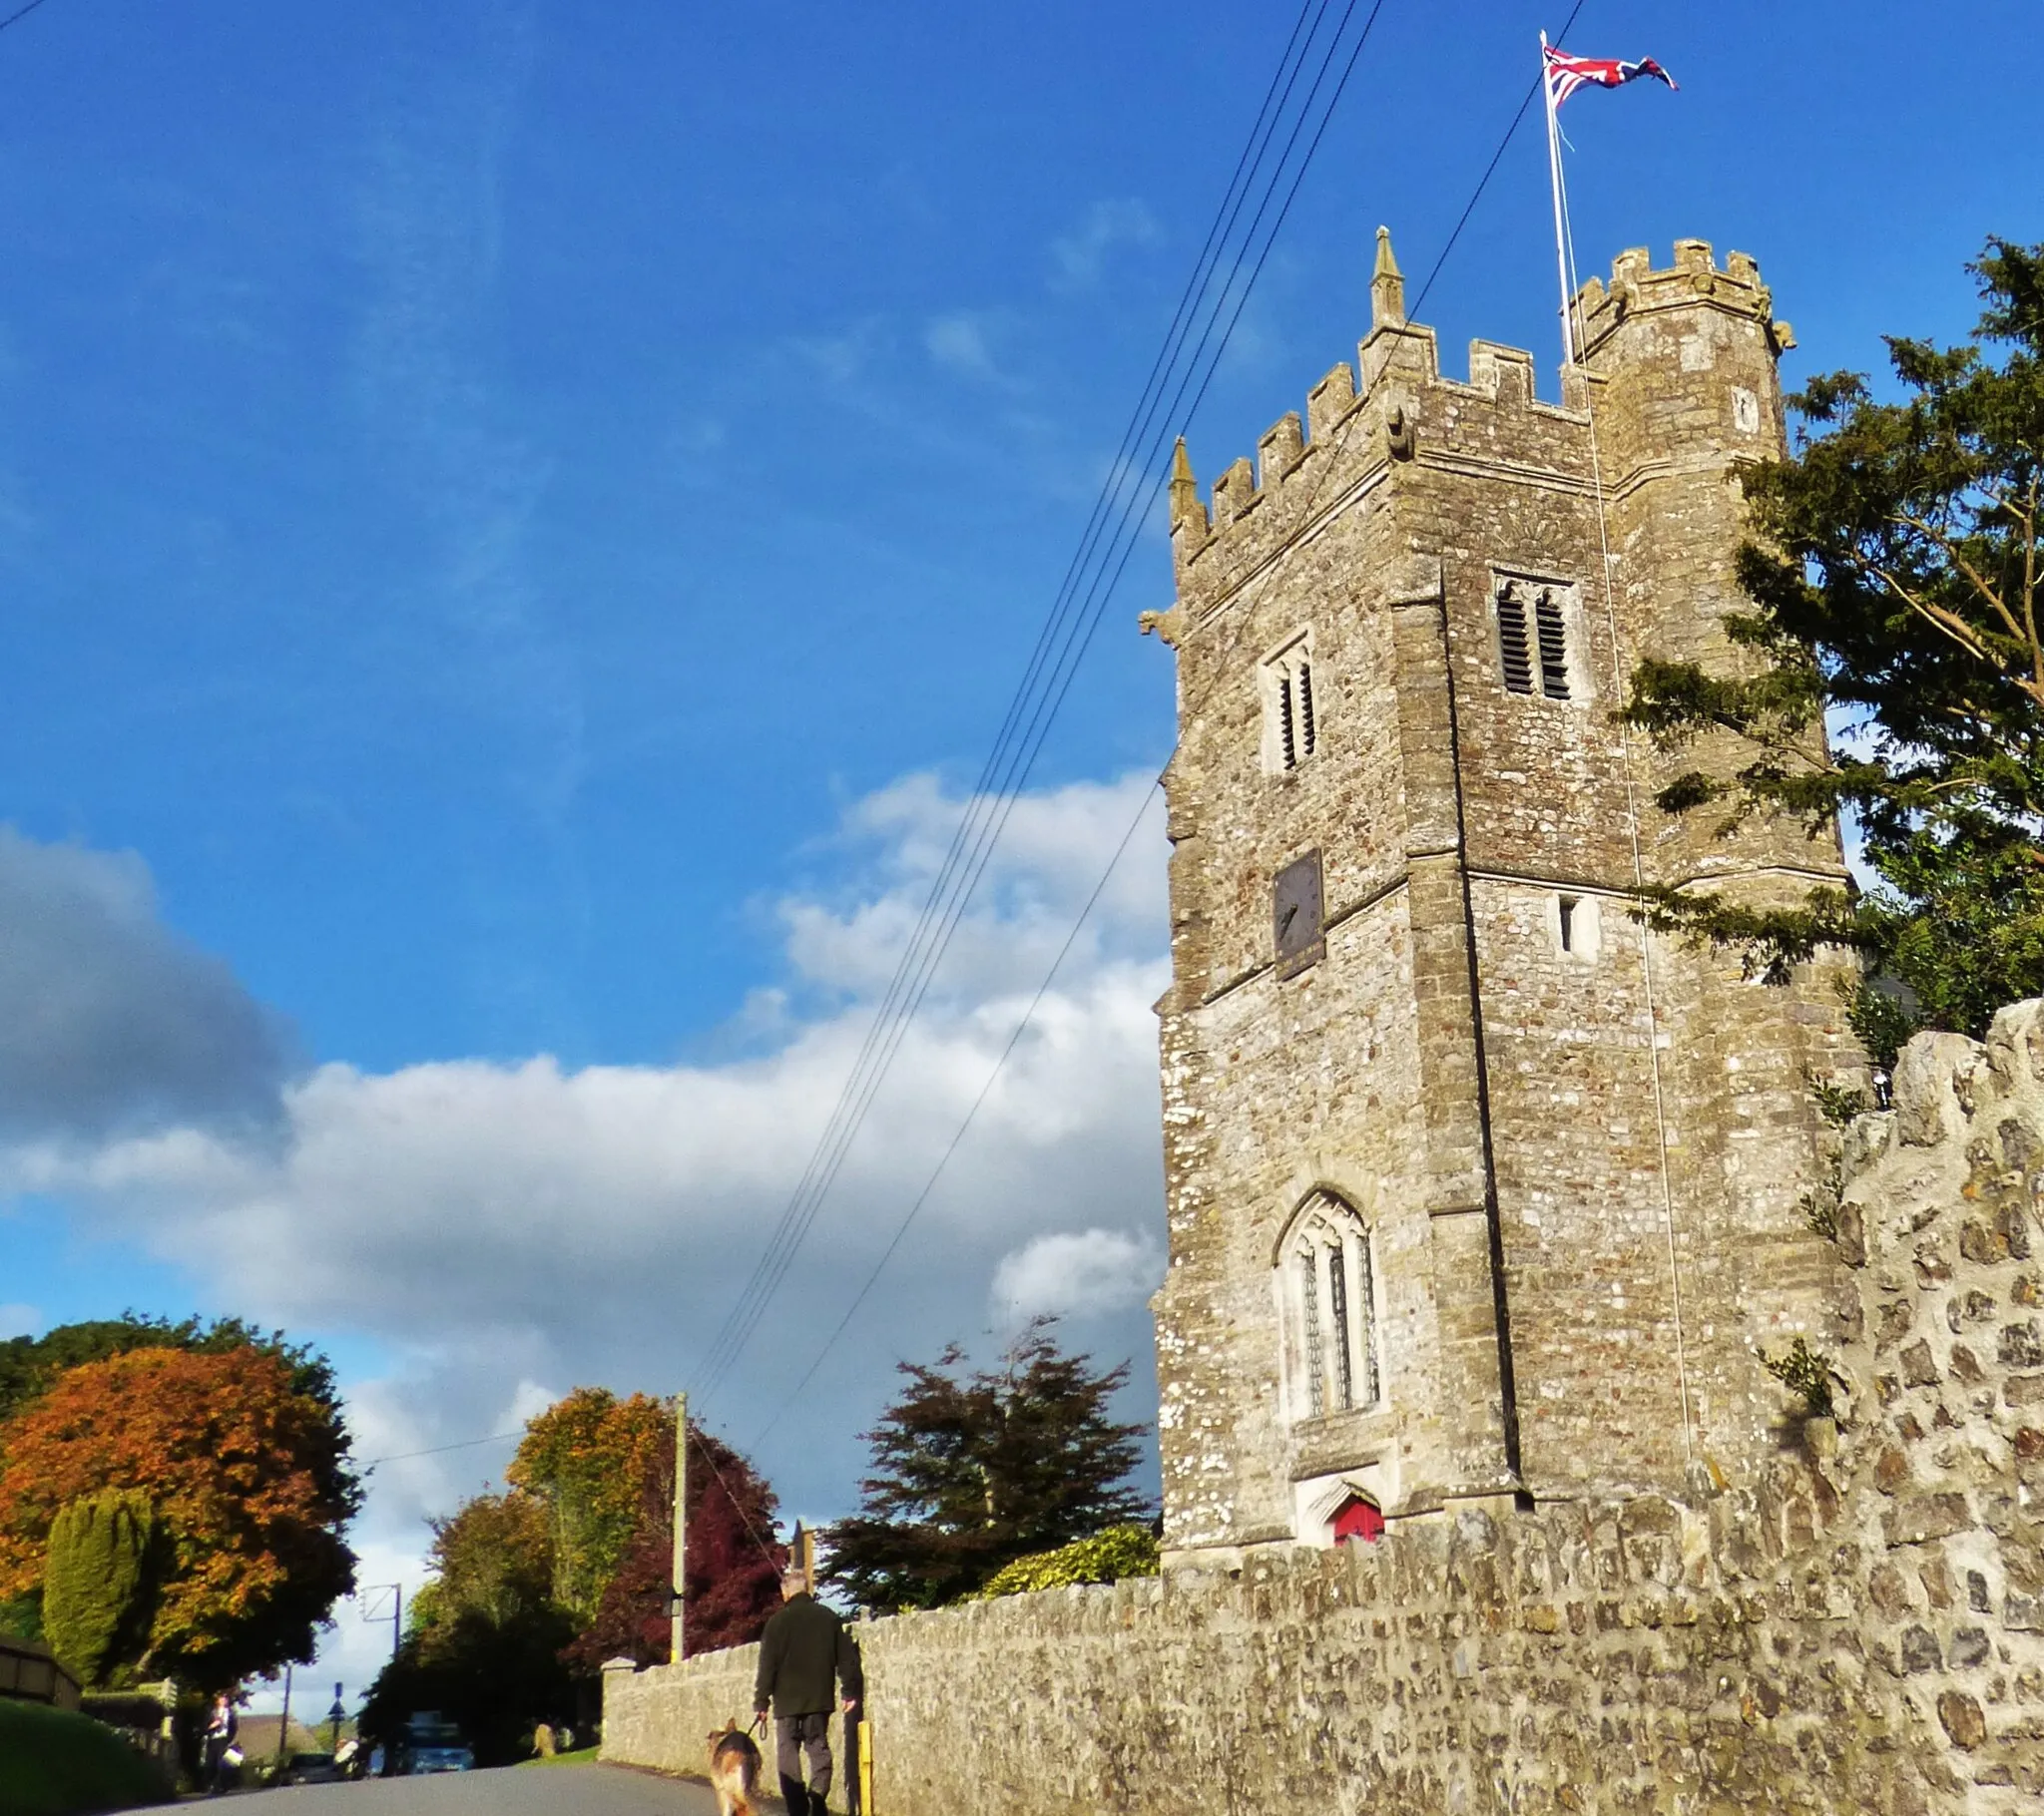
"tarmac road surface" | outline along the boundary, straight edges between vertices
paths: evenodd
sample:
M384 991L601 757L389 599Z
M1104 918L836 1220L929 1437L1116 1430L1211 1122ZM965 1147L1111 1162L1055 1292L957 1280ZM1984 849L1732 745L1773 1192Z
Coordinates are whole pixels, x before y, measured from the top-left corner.
M219 1804L223 1816L715 1816L716 1799L708 1784L662 1778L616 1767L572 1766L511 1768L276 1789ZM190 1800L181 1807L189 1812L211 1800Z

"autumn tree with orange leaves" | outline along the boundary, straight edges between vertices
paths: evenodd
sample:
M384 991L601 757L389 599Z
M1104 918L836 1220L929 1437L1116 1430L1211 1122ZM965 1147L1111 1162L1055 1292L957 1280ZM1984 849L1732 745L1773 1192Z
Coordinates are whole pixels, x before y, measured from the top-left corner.
M636 1393L622 1400L606 1388L578 1388L531 1420L505 1477L513 1486L538 1498L548 1509L552 1527L553 1598L583 1626L593 1619L608 1585L615 1576L639 1524L647 1480L657 1474L663 1447L669 1456L667 1481L672 1484L672 1412L659 1399Z
M165 1542L144 1660L148 1669L212 1691L313 1656L315 1634L335 1599L353 1588L353 1558L341 1536L361 1497L347 1458L348 1439L331 1402L303 1388L285 1356L246 1345L214 1354L148 1347L68 1369L0 1429L0 1599L31 1594L43 1584L51 1525L65 1506L113 1488L147 1495Z

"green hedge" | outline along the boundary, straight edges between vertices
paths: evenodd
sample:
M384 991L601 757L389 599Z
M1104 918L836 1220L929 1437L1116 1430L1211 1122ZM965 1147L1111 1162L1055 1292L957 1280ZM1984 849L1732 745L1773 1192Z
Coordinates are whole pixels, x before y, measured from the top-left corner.
M81 1714L52 1709L39 1704L0 1698L0 1810L11 1816L79 1816L172 1800L173 1790L156 1767L109 1728Z
M1110 1583L1131 1577L1154 1576L1159 1572L1159 1545L1148 1526L1122 1525L1055 1550L1019 1558L1000 1570L970 1600L1076 1585Z

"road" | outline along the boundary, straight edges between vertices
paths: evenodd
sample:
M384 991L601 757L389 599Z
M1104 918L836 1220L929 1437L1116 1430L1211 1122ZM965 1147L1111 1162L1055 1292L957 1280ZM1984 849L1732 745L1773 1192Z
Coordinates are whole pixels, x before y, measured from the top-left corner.
M706 1784L666 1779L613 1767L591 1765L501 1769L424 1777L285 1788L256 1794L253 1805L238 1799L220 1805L223 1815L263 1816L715 1816L716 1797Z

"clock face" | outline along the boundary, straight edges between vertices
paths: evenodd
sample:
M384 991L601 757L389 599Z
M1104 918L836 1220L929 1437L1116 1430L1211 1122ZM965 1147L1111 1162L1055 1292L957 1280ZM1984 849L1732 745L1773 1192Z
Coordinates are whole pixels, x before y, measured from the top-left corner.
M1315 848L1289 863L1274 878L1273 895L1275 949L1280 975L1288 975L1309 965L1323 955L1321 865L1320 852Z

